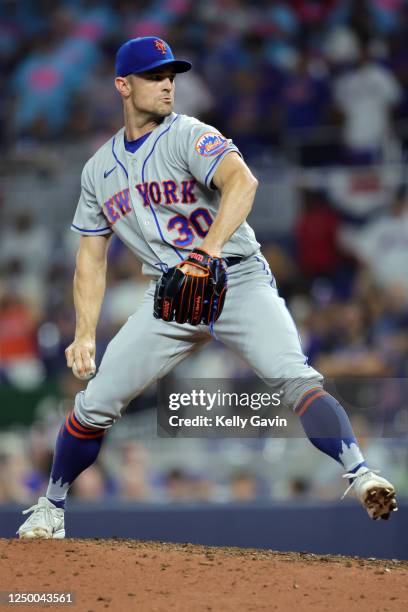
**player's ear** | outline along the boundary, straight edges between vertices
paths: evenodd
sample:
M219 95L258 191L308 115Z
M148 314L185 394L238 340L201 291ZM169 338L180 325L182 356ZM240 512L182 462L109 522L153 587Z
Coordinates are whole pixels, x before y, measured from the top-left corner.
M121 96L126 98L130 96L131 92L131 88L129 80L125 77L120 77L120 76L115 78L115 86L117 90L120 94Z

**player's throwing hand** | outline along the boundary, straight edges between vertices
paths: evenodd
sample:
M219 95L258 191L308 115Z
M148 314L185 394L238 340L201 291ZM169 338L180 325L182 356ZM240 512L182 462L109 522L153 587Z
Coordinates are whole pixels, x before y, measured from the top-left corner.
M75 339L74 342L69 345L65 351L67 363L67 367L72 368L74 376L82 380L87 380L95 374L96 368L94 358L95 360L95 341L91 340L85 340Z

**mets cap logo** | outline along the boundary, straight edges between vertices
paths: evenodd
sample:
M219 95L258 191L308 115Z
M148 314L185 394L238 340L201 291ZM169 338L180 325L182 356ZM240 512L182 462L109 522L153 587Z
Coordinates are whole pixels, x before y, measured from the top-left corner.
M223 136L219 133L215 132L206 132L200 136L196 142L195 146L195 150L201 155L205 157L209 157L217 154L221 152L226 148L228 144L228 140Z
M167 52L167 48L165 44L162 40L158 39L157 38L154 42L156 48L160 51L165 55Z

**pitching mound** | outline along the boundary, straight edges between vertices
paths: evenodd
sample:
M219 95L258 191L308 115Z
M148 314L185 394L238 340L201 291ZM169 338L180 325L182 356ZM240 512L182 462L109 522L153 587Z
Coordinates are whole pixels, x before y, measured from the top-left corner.
M367 612L384 611L395 612L408 609L408 562L324 556L244 549L204 547L200 546L126 540L67 540L61 541L34 541L0 540L0 591L27 592L75 592L75 605L45 604L18 605L18 610L31 610L38 609L123 612L129 610L145 611L208 612L275 610L352 611Z

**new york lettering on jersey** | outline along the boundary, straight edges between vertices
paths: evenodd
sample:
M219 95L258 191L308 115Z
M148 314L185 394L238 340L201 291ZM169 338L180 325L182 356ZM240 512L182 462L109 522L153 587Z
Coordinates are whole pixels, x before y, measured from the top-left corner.
M209 126L189 117L172 113L154 130L143 138L141 146L134 152L126 151L123 127L112 139L102 146L86 165L83 171L81 196L74 219L72 229L80 233L107 233L113 231L130 247L150 270L144 268L144 272L151 273L151 264L157 269L158 261L173 265L184 259L187 251L199 246L206 235L218 211L220 195L211 182L219 162L229 152L238 150L235 145ZM226 246L226 255L244 255L257 251L259 246L249 225L245 222Z
M171 178L160 182L155 181L140 183L136 184L136 188L143 200L143 206L149 206L151 202L156 205L163 204L168 205L180 203L185 204L189 204L197 202L197 197L194 192L194 188L197 180L193 179L182 180L179 184Z

